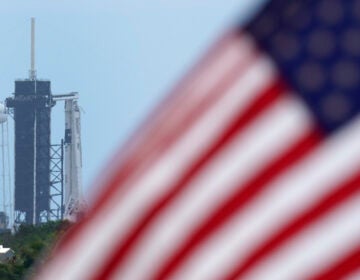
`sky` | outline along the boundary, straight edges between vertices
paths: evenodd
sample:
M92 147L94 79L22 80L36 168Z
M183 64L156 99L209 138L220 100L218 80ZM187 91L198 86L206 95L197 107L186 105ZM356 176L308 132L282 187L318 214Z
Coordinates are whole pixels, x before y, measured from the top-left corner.
M38 79L51 79L53 95L77 91L80 95L79 104L83 110L82 119L83 176L85 195L89 192L90 186L95 186L96 178L104 169L114 151L119 148L146 117L155 105L168 93L171 88L196 62L211 44L230 26L237 22L244 23L266 1L262 0L210 0L206 1L180 0L167 1L163 0L76 0L29 0L0 0L0 32L1 36L0 57L0 101L10 96L14 90L14 80L27 78L30 62L30 17L36 17L36 66ZM52 144L60 143L64 133L64 110L62 102L53 107L52 120ZM13 132L10 132L10 150L13 155ZM14 121L9 120L10 129Z

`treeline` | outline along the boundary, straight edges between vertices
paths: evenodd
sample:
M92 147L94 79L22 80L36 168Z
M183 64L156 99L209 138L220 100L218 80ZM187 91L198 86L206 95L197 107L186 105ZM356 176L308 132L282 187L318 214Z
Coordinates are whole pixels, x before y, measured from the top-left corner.
M0 233L0 244L7 248L11 248L15 253L15 257L11 262L4 264L0 264L0 280L11 280L27 278L33 274L34 270L33 266L35 262L39 262L44 253L54 245L55 241L70 225L67 221L57 221L55 222L49 222L37 226L27 225L21 225L16 229L14 235L9 232Z

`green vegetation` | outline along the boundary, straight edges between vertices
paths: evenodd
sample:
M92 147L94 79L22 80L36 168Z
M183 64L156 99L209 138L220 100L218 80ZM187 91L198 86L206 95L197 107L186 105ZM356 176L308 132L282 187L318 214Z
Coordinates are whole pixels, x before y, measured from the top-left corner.
M0 280L24 279L25 275L30 276L33 272L32 265L40 259L44 251L48 250L53 246L55 241L58 237L61 234L69 227L69 223L65 221L58 221L54 222L50 222L36 226L28 225L22 225L12 234L9 232L0 233L0 244L5 247L9 247L15 251L15 258L12 262L5 264L0 264Z

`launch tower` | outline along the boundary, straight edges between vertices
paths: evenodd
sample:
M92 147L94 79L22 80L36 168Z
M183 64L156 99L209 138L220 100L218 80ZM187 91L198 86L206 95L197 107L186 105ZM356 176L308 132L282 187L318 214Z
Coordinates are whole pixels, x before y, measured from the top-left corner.
M51 220L57 220L65 218L73 221L77 220L85 203L82 197L81 186L81 174L82 170L81 157L80 110L77 101L78 97L77 93L57 95L52 95L50 81L37 79L35 67L35 26L34 19L32 19L31 30L31 66L28 79L15 81L15 91L13 96L6 99L6 107L13 112L15 127L15 193L14 200L15 224L37 224ZM51 108L59 101L65 101L65 141L61 141L60 145L51 145ZM65 160L65 173L63 166Z
M6 99L6 106L13 109L15 128L15 197L14 206L16 223L37 224L48 219L50 208L50 151L51 147L50 136L51 109L53 105L51 93L51 85L50 81L38 80L36 76L35 63L35 23L33 18L31 24L31 66L28 79L15 81L15 89L14 96Z

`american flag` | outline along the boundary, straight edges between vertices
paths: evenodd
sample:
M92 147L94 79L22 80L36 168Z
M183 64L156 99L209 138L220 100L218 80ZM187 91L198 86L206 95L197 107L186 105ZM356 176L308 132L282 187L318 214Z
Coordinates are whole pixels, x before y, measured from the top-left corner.
M44 265L37 279L91 280L96 279L154 280L167 279L189 280L256 279L360 279L360 118L358 114L360 110L360 0L295 1L275 0L269 2L245 27L235 28L223 36L198 65L154 112L112 162L98 198L87 217L70 232L59 245L50 261Z

